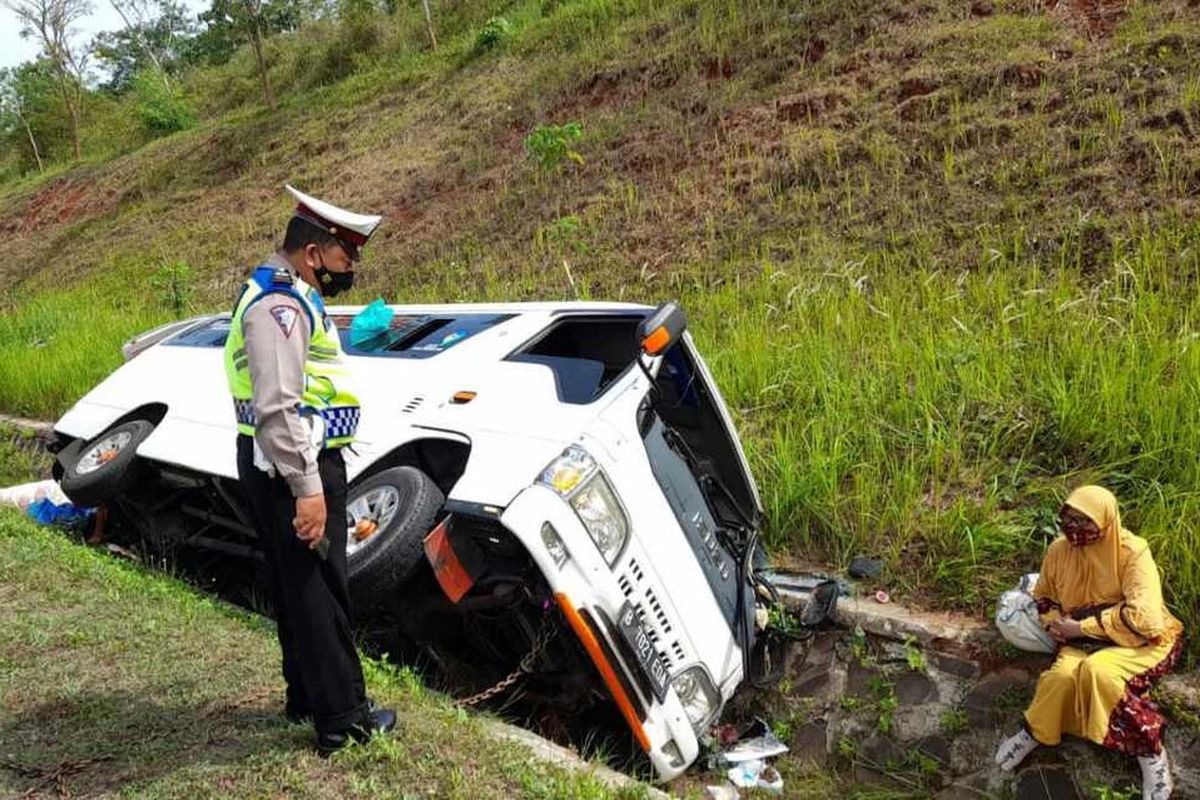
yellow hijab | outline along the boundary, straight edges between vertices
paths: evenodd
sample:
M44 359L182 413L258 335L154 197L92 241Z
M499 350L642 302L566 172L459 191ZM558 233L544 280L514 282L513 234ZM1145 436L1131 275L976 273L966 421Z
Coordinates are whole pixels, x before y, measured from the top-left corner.
M1121 576L1121 561L1122 539L1133 537L1128 530L1122 529L1117 499L1111 492L1101 486L1089 485L1078 488L1069 495L1065 504L1088 516L1101 530L1101 539L1086 545L1060 547L1060 561L1057 572L1061 604L1068 612L1095 605L1119 602L1123 596Z

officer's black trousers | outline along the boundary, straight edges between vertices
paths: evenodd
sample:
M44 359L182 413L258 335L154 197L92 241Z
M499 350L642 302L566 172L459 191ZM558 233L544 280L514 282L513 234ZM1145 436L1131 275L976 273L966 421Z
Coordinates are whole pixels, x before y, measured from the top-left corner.
M342 731L366 720L367 708L363 676L351 633L351 616L347 580L346 553L347 532L346 517L347 483L345 466L340 449L321 450L318 460L327 513L325 533L330 545L325 561L294 533L295 501L284 478L271 476L253 465L253 437L239 434L237 452L240 483L249 499L254 523L265 557L271 596L276 609L283 673L287 686L288 710L311 716L318 732Z

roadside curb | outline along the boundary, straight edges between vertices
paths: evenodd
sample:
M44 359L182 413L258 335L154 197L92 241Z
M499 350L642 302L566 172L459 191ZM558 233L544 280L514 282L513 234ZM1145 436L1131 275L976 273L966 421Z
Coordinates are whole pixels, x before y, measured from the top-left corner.
M516 743L528 748L535 758L575 772L589 773L608 788L617 789L632 787L642 788L647 796L659 800L669 800L672 796L646 783L637 780L602 764L588 762L572 750L548 740L524 728L492 718L484 718L484 728L487 733L497 739Z
M0 425L9 426L37 436L48 441L53 433L53 423L2 414L0 414Z
M898 604L882 604L870 598L852 598L839 599L835 617L836 623L848 628L860 627L866 632L902 641L911 638L922 644L931 646L952 645L984 646L998 642L1000 638L998 632L989 624L968 616L954 612L930 612L914 610Z
M863 632L898 641L913 640L919 644L937 649L983 648L999 642L999 632L988 622L954 611L921 611L896 603L881 603L869 596L852 595L839 597L834 614L834 623L848 629L862 628ZM809 597L808 592L789 588L785 585L777 587L784 605L793 610L801 610ZM776 570L776 574L785 579L791 579L799 585L805 575Z

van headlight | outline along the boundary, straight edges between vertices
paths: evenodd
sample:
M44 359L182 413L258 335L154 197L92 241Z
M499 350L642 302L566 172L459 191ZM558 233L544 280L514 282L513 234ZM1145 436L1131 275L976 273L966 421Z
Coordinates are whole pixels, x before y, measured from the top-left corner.
M695 732L698 736L709 727L719 708L719 697L713 683L702 666L694 666L682 671L672 679L671 684L682 704Z
M607 563L612 566L620 555L629 537L628 519L613 488L596 462L584 448L573 445L543 470L540 480L567 500L574 510Z

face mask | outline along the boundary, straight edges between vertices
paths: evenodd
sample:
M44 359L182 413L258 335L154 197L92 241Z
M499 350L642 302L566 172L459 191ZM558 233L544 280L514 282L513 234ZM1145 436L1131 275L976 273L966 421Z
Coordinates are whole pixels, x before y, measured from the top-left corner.
M1098 526L1074 519L1060 519L1060 528L1065 537L1072 545L1077 547L1089 545L1103 538L1103 533Z
M1103 536L1102 531L1095 529L1069 529L1064 531L1064 535L1072 545L1077 547L1089 545L1100 540Z
M322 256L321 266L314 271L322 296L331 298L352 288L354 281L354 272L350 270L345 272L331 272L325 267Z

